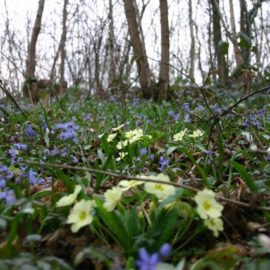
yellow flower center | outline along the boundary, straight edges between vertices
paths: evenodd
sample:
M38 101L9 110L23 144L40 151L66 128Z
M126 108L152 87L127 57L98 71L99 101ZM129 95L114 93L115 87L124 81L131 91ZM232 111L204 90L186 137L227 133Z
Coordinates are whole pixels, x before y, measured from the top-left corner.
M85 211L81 211L80 215L79 216L80 220L84 220L87 216L87 212Z
M203 204L203 208L207 211L211 208L211 204L209 202L205 201Z
M157 190L163 191L164 189L163 185L161 184L156 184L155 187L156 191Z

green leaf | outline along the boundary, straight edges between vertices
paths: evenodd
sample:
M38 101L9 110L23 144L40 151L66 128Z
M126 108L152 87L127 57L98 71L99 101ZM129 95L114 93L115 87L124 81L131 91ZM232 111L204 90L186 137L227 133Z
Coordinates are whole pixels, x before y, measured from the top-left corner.
M225 55L228 54L229 44L228 42L220 41L219 40L218 47L219 52L220 52Z
M252 46L252 42L250 37L244 33L242 32L239 33L240 42L238 43L240 47L240 48L245 49L250 49Z
M256 192L257 190L256 184L255 183L252 178L248 173L244 167L235 161L233 159L231 162L232 165L239 173L244 182L246 183L250 190Z

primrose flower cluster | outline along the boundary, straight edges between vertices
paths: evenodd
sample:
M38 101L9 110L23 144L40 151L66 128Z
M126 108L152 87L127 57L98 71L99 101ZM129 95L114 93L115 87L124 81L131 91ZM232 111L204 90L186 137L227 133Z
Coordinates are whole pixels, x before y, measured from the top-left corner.
M182 141L185 138L186 134L188 138L189 137L193 139L196 139L203 136L204 134L202 130L198 129L194 131L192 132L194 133L188 134L187 133L188 131L186 127L185 129L177 133L173 136L173 141L178 142Z
M194 199L198 206L197 211L199 215L204 221L205 226L209 229L213 231L214 236L218 236L219 235L219 231L223 231L223 222L221 218L223 207L220 203L217 202L215 198L215 194L213 191L206 189L202 190L204 191L199 191L195 197Z
M94 209L94 202L91 200L81 200L77 202L77 197L80 192L81 192L82 188L80 185L76 185L76 186L73 193L65 196L60 199L57 203L56 206L58 207L62 207L72 205L74 205L70 212L70 213L67 219L67 224L72 224L71 229L72 232L74 233L78 232L81 228L92 223L93 219L93 215L91 213Z
M123 193L132 188L137 188L137 186L144 185L144 189L147 193L155 195L160 201L163 200L169 196L175 194L175 187L169 184L170 180L169 177L163 174L161 174L154 176L139 176L145 179L150 179L159 181L158 183L150 182L146 182L134 180L123 180L118 183L118 185L107 190L104 194L104 201L103 206L108 212L112 212L117 206L120 203ZM75 233L81 228L92 223L93 217L94 209L96 205L93 200L83 200L77 201L77 198L82 189L81 185L76 185L73 193L63 197L57 202L56 207L62 207L72 205L74 205L67 219L67 224L72 224L71 231Z
M129 145L131 145L145 138L151 139L152 137L153 136L143 134L143 130L140 128L138 128L133 130L125 132L124 135L124 140L119 141L116 146L116 148L120 151L119 153L119 157L115 160L118 161L119 161L123 159L128 153L122 150ZM110 143L116 138L117 134L118 133L113 133L108 135L107 140Z

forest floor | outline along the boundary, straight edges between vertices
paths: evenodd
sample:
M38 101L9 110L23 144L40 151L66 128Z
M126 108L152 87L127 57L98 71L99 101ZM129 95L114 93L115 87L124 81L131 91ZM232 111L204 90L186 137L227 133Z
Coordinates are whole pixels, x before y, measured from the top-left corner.
M196 93L186 93L179 101L156 103L152 101L136 99L124 102L113 97L108 100L98 101L93 100L81 101L68 94L60 100L48 106L24 107L25 117L13 108L13 104L1 105L5 112L0 111L0 260L0 269L43 269L129 269L150 270L213 269L217 270L242 269L270 269L270 239L269 235L270 215L270 108L268 95L254 95L237 104L242 94L225 92L217 97L208 97L206 101Z

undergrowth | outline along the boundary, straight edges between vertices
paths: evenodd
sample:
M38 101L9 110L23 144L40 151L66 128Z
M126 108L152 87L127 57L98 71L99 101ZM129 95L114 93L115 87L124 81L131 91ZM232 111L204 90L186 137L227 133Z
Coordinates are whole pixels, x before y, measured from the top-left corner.
M256 96L242 102L213 125L214 119L237 100L237 96L215 98L206 104L191 94L179 102L163 102L162 104L136 99L122 103L114 99L102 101L89 100L82 102L73 102L67 97L46 107L39 106L25 109L27 119L10 107L4 106L8 113L1 116L0 159L0 269L167 269L268 269L270 245L269 233L270 129L269 97Z

